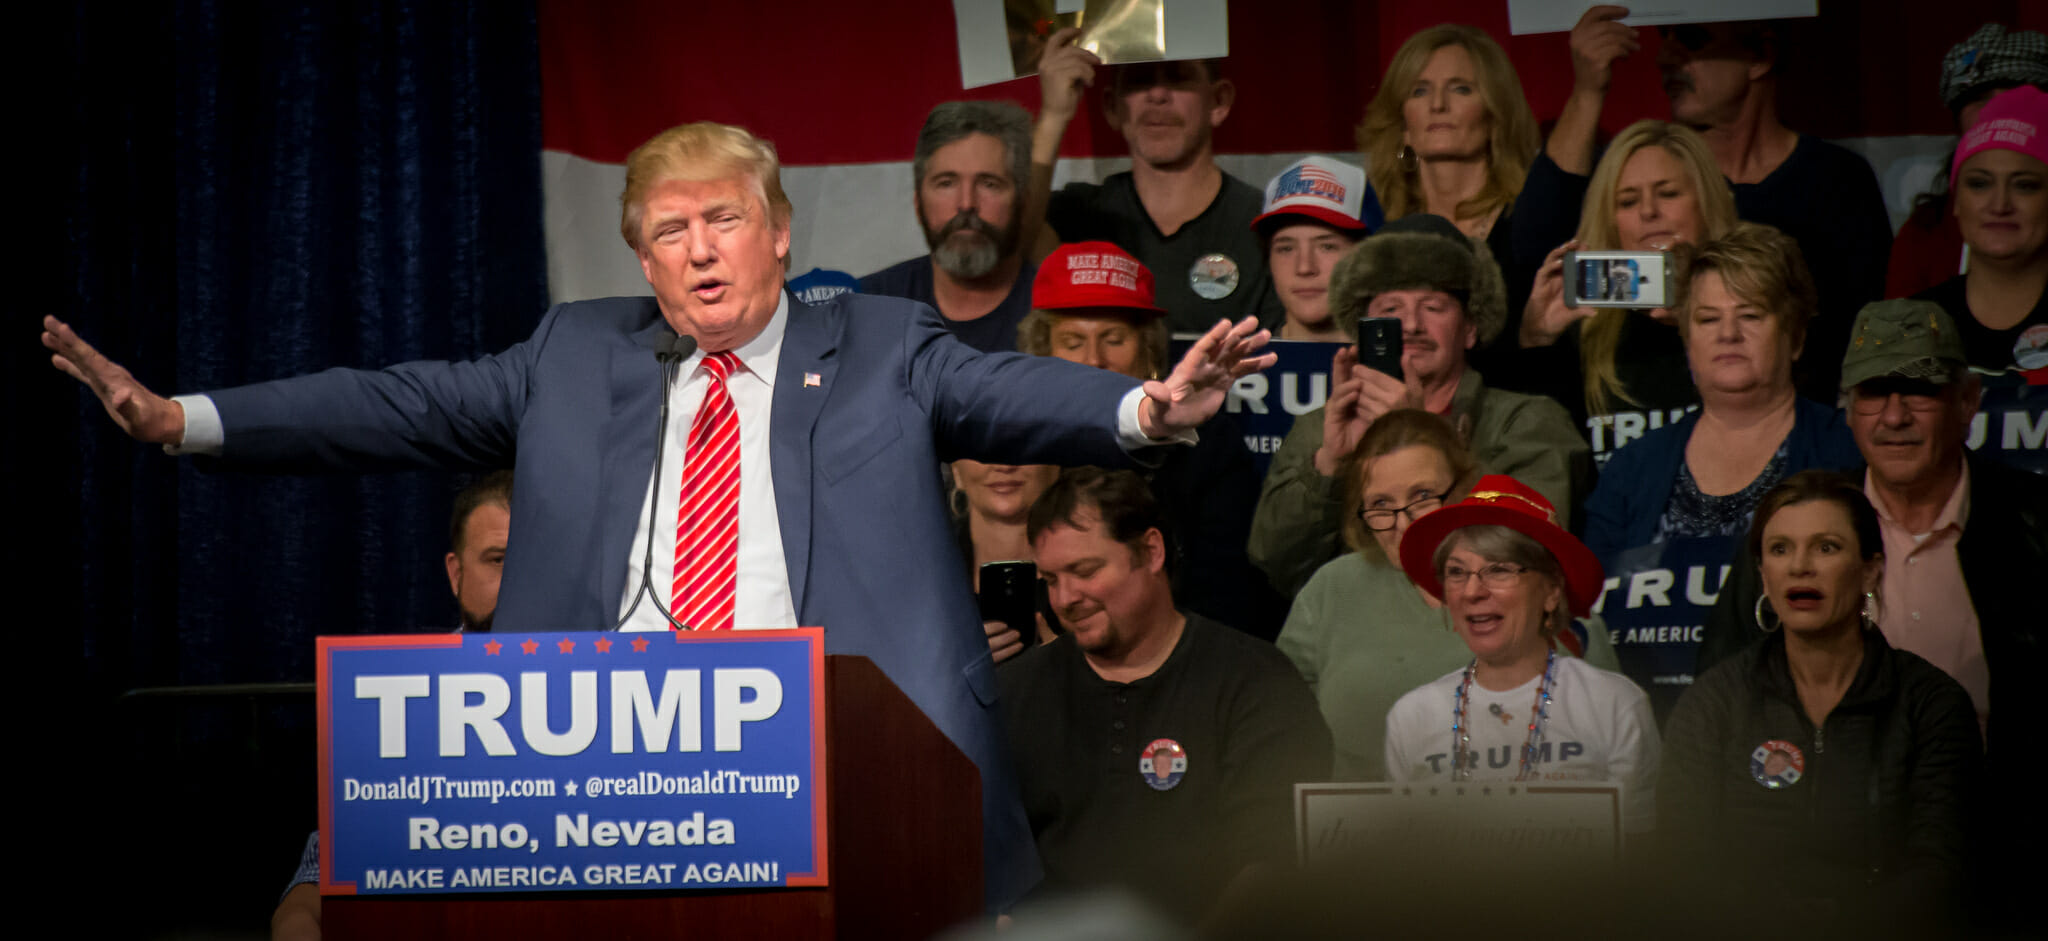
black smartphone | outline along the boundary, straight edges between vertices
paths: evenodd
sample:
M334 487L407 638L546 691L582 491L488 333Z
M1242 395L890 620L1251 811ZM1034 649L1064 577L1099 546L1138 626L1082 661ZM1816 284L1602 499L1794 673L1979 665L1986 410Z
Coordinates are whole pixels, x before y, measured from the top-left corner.
M1358 320L1359 363L1398 380L1404 379L1401 363L1403 353L1402 320L1390 317L1365 317Z
M1023 561L988 562L980 566L978 603L983 620L1002 622L1018 632L1025 647L1032 646L1038 640L1034 615L1037 611L1039 581L1035 563Z

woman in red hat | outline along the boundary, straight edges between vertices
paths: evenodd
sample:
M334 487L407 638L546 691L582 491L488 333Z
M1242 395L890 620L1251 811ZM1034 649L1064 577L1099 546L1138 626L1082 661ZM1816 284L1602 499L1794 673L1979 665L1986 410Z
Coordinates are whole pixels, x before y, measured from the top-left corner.
M1621 785L1626 832L1646 832L1654 823L1654 783L1660 743L1646 695L1625 677L1555 653L1551 640L1575 614L1586 616L1602 590L1603 569L1590 550L1556 523L1554 509L1543 496L1510 476L1483 476L1465 499L1414 521L1399 545L1401 564L1415 584L1443 600L1452 627L1472 654L1468 664L1401 697L1387 717L1386 766L1391 781L1515 780L1536 782L1603 781Z

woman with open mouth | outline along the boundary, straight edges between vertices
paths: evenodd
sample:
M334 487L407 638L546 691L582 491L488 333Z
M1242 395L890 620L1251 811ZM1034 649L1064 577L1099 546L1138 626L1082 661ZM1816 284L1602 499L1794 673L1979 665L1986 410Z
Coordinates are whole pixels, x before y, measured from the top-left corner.
M1540 494L1510 476L1481 477L1464 500L1413 521L1399 544L1400 563L1417 586L1443 600L1451 626L1471 654L1467 664L1406 694L1388 712L1385 762L1391 781L1611 782L1620 785L1624 833L1645 833L1654 821L1659 738L1646 695L1624 676L1554 652L1552 638L1566 629L1573 615L1587 615L1602 589L1604 571L1589 549L1556 523L1555 510Z
M1748 536L1766 590L1756 613L1774 631L1762 642L1706 671L1686 693L1671 716L1659 782L1659 838L1691 897L1721 903L1736 897L1805 917L1826 936L1849 936L1848 919L1883 936L1976 936L1962 918L1971 812L1984 775L1976 711L1961 685L1917 655L1891 648L1876 627L1883 560L1879 522L1859 483L1839 474L1809 470L1789 477L1761 500Z

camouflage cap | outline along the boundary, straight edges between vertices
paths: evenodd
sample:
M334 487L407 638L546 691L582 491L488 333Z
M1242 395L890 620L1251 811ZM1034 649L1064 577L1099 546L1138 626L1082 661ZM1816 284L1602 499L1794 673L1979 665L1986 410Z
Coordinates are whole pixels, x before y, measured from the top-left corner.
M1967 363L1961 337L1949 313L1931 301L1896 299L1870 303L1858 311L1842 366L1841 387L1845 392L1871 379L1892 376L1943 383Z

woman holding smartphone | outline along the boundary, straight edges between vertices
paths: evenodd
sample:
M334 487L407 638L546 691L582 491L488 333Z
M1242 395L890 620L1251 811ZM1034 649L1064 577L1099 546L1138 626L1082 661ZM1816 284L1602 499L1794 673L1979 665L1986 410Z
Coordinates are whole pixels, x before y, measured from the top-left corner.
M962 458L951 465L955 487L953 502L956 535L968 563L972 588L985 599L996 586L983 585L983 572L995 571L1007 579L1017 573L987 566L1020 566L1032 569L1024 595L1033 610L1038 610L1033 637L1025 638L1016 626L984 607L985 627L993 657L999 663L1012 657L1034 642L1048 642L1055 634L1035 601L1038 593L1032 550L1025 532L1029 507L1058 477L1059 467L1051 465L997 465ZM1006 581L1005 587L1015 590L1016 586Z
M1738 221L1733 196L1703 139L1692 130L1670 122L1647 120L1634 123L1617 135L1593 172L1575 238L1551 252L1538 271L1520 326L1521 358L1509 382L1551 395L1570 408L1583 427L1599 464L1619 446L1675 419L1698 405L1699 397L1689 378L1684 348L1668 308L1566 307L1564 294L1580 273L1563 270L1566 254L1576 251L1668 252L1682 243L1696 245L1721 236Z

